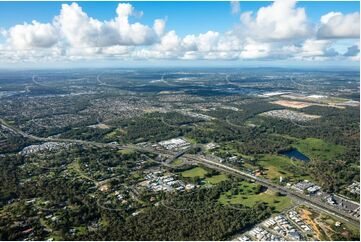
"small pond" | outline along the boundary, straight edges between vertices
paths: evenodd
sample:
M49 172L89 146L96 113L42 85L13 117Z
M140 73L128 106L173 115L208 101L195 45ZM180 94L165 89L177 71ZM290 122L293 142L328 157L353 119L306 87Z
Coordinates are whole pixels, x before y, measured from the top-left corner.
M284 155L290 158L292 158L300 160L306 162L310 161L310 160L307 156L300 152L296 149L293 149L279 153L282 155Z

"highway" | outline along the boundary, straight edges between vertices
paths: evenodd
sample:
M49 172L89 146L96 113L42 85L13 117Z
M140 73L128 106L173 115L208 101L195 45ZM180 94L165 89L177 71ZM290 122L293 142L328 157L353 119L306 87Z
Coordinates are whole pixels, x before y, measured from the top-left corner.
M148 148L142 148L138 146L130 144L131 145L123 145L104 143L89 141L69 139L51 138L40 137L28 134L8 124L2 119L0 119L0 124L4 125L5 127L22 136L28 138L35 140L49 142L51 141L56 142L64 142L73 143L96 146L97 147L103 147L123 149L135 149L144 152L150 152L162 155L173 156L183 156L189 161L205 165L228 173L255 181L263 185L300 201L310 206L312 206L330 214L340 218L357 226L360 226L360 221L348 213L337 208L329 205L317 198L308 196L290 189L273 183L266 179L261 178L224 164L207 159L202 157L189 154L169 152L171 151L163 152ZM168 158L172 160L175 158Z
M28 138L33 140L47 142L61 142L72 143L90 145L98 147L124 148L128 148L126 146L122 146L115 144L103 143L90 141L71 139L56 138L48 137L39 137L34 135L28 134L19 129L12 126L8 124L2 119L0 119L0 123L8 129L19 135L23 136L24 138Z
M312 206L328 213L344 220L357 226L360 226L360 221L348 213L337 208L329 205L326 203L315 197L311 197L295 191L273 183L266 179L261 178L226 165L207 159L197 156L186 154L183 157L190 161L214 168L236 175L240 176L244 178L248 178L249 180L253 180L265 186L278 191L284 194L300 201L310 206Z
M142 152L149 152L164 155L172 156L171 159L175 154L172 152L164 151L160 152L156 150L144 147L145 148L141 147L131 144L127 145L123 145L112 143L103 143L94 141L90 141L73 139L56 138L50 137L39 137L34 135L28 134L19 129L8 124L2 119L0 117L0 125L4 126L9 130L25 138L26 138L38 141L49 142L57 142L72 143L84 145L88 145L103 148L107 148L128 149L133 149L138 150Z

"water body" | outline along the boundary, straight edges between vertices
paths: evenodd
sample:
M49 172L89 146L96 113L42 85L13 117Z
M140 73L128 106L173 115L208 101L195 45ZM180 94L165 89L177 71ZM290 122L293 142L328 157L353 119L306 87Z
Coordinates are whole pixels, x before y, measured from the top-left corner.
M282 155L288 156L287 157L296 159L306 162L310 161L310 160L307 156L300 152L296 149L292 149L284 152L279 153Z

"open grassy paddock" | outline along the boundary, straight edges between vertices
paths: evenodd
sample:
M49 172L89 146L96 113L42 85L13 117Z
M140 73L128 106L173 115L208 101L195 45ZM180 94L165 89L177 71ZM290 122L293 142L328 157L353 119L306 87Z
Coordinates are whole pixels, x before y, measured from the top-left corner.
M302 161L292 160L284 156L276 155L263 155L258 162L258 164L262 166L265 170L265 177L272 180L277 179L281 176L290 180L299 179L310 179L310 177L309 176L305 176L299 175L299 173L296 168L301 169L302 169L303 163Z
M183 171L181 174L182 176L187 178L194 177L204 178L205 176L208 172L204 169L200 167L196 167L194 168L193 168L189 170Z
M223 181L229 180L228 179L228 177L224 174L219 174L221 175L217 175L210 177L209 177L205 179L206 183L213 184L211 185L216 184L217 184Z
M268 189L266 190L260 189L259 185L245 181L240 182L238 187L238 191L236 192L233 190L225 192L227 193L222 194L219 200L222 204L241 204L248 207L251 207L258 203L262 202L267 203L268 206L274 209L275 212L280 212L285 209L292 205L292 200L286 196L279 195L278 193L272 190Z
M293 146L299 150L299 151L307 156L312 159L330 160L333 159L337 158L337 156L345 152L345 147L340 145L337 145L326 142L325 141L321 139L311 138L307 138L305 139L296 141Z

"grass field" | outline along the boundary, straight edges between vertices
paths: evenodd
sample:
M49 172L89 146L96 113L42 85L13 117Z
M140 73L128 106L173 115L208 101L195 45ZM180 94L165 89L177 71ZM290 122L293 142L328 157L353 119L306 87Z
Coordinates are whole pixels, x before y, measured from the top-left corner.
M338 97L326 97L328 98L321 100L327 103L341 103L349 101L349 99Z
M270 134L271 136L285 138L292 141L298 141L299 139L295 137L285 134L279 134L273 133L275 134Z
M205 176L208 172L202 168L200 167L197 167L193 168L189 170L184 171L180 174L184 177L190 178L191 177L195 177L204 178Z
M176 159L170 163L172 164L170 165L173 165L178 166L183 164L183 163L180 159Z
M123 149L116 152L120 153L118 154L124 154L122 155L131 154L135 152L133 149Z
M281 175L283 178L287 178L291 180L293 179L291 178L298 178L309 179L309 177L307 176L300 176L297 171L297 167L300 167L304 164L300 161L294 161L286 157L277 155L263 155L259 161L257 163L266 169L266 178L271 179L279 179Z
M193 144L197 144L197 143L196 139L192 138L187 136L188 137L184 137L189 143Z
M307 156L312 159L314 159L329 160L334 159L339 155L345 152L345 147L340 145L336 145L328 143L321 139L311 138L305 138L307 139L300 140L296 142L295 142L293 146L299 150L299 151Z
M247 169L256 170L257 168L258 167L248 162L246 162L242 164L243 167Z
M210 177L206 178L205 181L205 182L214 185L212 184L217 184L223 181L229 180L228 179L228 177L226 175L222 174L218 175L217 175Z
M118 137L118 136L125 135L126 133L126 131L122 130L124 129L118 128L110 132L105 135L105 138L112 139L114 139Z
M251 207L260 202L267 203L268 206L274 209L274 212L280 212L285 209L292 205L292 200L286 196L280 196L274 191L269 189L264 192L256 193L257 189L256 188L257 184L247 182L243 180L239 185L240 191L237 195L232 195L231 190L221 195L219 201L223 204L241 204L248 207Z

